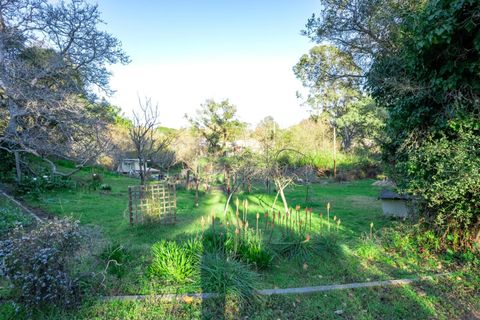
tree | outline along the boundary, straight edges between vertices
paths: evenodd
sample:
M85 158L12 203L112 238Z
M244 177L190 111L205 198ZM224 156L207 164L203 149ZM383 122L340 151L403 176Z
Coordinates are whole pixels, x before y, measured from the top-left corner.
M81 165L91 160L105 148L106 144L103 138L103 123L94 117L91 109L92 93L94 88L109 93L108 83L110 74L106 68L109 63L128 63L129 59L122 50L120 43L116 38L98 28L101 21L97 6L89 4L81 0L53 2L45 0L22 0L16 1L0 0L0 109L8 121L0 133L0 148L16 155L17 180L21 179L21 153L28 153L42 158L51 164L53 173L56 173L54 163L47 158L53 156L75 160Z
M256 164L265 168L269 168L273 165L274 157L277 147L278 142L278 135L280 128L277 122L271 116L267 116L258 124L254 132L254 137L260 142L261 150L260 164ZM268 174L264 176L267 193L270 193L271 183L271 178Z
M146 98L143 103L139 97L139 105L140 111L136 112L133 112L133 125L129 130L129 135L135 149L136 156L139 161L140 170L139 172L141 185L144 185L151 169L146 165L153 157L161 152L164 152L171 142L173 138L172 135L165 135L158 132L160 123L159 116L158 104L153 105L150 98Z
M285 194L285 190L290 186L295 183L298 178L296 174L293 171L289 163L281 161L281 157L286 154L289 154L296 157L304 157L305 155L297 150L288 148L283 148L276 151L273 158L272 165L264 170L263 174L271 176L276 188L277 193L272 206L272 211L274 207L279 195L283 203L285 212L290 212L287 200Z
M192 125L206 141L208 152L214 161L218 162L223 168L225 181L228 190L230 187L230 178L227 152L228 146L245 126L236 116L237 109L235 105L231 104L228 100L224 100L218 103L213 100L208 100L197 110L196 118L186 117Z
M245 149L229 157L229 170L235 177L231 186L230 192L228 194L227 200L224 207L224 215L226 215L228 210L229 204L235 193L239 190L242 185L249 184L249 191L251 191L251 181L262 174L262 168L258 164L258 160L255 154L251 150Z
M203 136L207 143L209 153L220 155L225 155L227 148L227 144L233 140L244 126L242 122L238 120L236 115L237 109L235 105L231 104L228 100L224 100L218 103L213 100L208 100L197 110L197 114L196 118L187 118L198 132Z
M187 178L191 173L195 187L195 206L198 207L199 203L199 187L202 181L206 180L207 170L206 171L207 163L205 156L205 150L200 141L200 137L190 130L186 130L181 133L176 141L176 154L177 162L181 162L188 171ZM187 179L187 189L189 182L189 177Z
M318 43L328 42L338 47L342 52L351 55L356 64L361 67L366 86L378 105L388 111L386 130L387 138L383 146L383 155L392 175L401 189L415 195L419 201L421 225L439 239L443 249L450 248L474 251L480 240L479 204L480 184L478 152L480 138L479 117L480 85L480 63L479 27L480 8L476 0L399 1L389 0L322 0L324 9L319 17L312 17L308 22L305 34Z
M294 72L308 90L308 96L305 102L311 109L313 114L317 116L326 111L330 116L330 122L335 132L341 136L342 150L351 151L356 142L365 145L366 140L380 142L380 134L385 117L383 108L376 108L374 101L364 92L363 87L364 82L361 68L356 65L352 56L332 46L322 45L311 49L309 55L303 55L300 60L294 68Z
M361 76L366 76L377 54L393 54L398 51L400 40L402 36L402 23L409 18L412 12L416 12L425 5L426 0L402 0L320 0L322 11L319 15L313 14L308 21L302 34L319 44L328 43L337 48L344 54L350 56L352 60L361 71ZM333 70L330 75L334 78L347 79L358 79L358 72L351 73L344 69Z
M376 100L387 108L389 115L387 129L388 140L384 147L384 160L389 164L392 174L402 189L417 196L420 200L421 216L425 226L439 238L443 249L450 248L457 250L477 250L480 242L480 159L479 155L480 143L480 8L475 0L440 0L430 2L420 11L411 13L411 17L402 24L403 37L395 54L378 54L368 74L368 84Z

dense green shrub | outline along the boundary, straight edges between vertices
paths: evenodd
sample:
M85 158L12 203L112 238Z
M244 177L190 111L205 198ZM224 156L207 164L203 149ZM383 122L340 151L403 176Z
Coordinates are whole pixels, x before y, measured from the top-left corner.
M433 231L440 240L440 250L476 250L480 228L480 176L479 172L480 142L480 28L480 7L477 0L438 0L428 2L417 12L406 12L406 17L399 26L402 36L396 39L396 51L379 51L368 76L368 84L373 95L379 104L387 108L389 115L387 127L388 140L384 147L384 155L400 188L416 195L420 201L419 210L424 227Z
M111 191L112 189L111 185L103 183L103 184L100 185L99 189L103 191Z
M73 185L71 179L67 177L45 174L46 175L36 177L32 176L26 176L16 185L15 192L20 195L30 195L35 197L39 197L42 193L46 191L71 189Z
M151 249L153 257L152 262L148 270L150 275L175 284L183 284L187 282L193 282L199 271L199 260L202 250L202 245L200 241L196 239L187 241L186 243L180 244L174 241L169 241L163 240L154 244Z
M10 153L4 150L0 150L0 181L7 182L13 182L15 178L15 162L13 154Z
M438 132L436 137L429 136L420 144L409 150L409 159L396 166L405 173L409 183L404 186L406 190L421 198L422 215L440 238L441 242L445 248L451 248L455 250L462 248L472 249L470 242L477 236L480 211L480 152L480 123L473 124L470 119L469 123L462 121L455 121L455 125L459 125L455 142L447 136L454 134L451 130Z
M40 225L31 231L27 231L21 227L14 228L8 239L0 242L0 274L6 277L12 283L17 298L26 306L32 308L42 307L46 305L53 305L67 307L77 304L82 299L82 292L79 278L72 274L72 268L70 264L76 251L80 249L82 236L79 229L78 222L68 219L51 221Z

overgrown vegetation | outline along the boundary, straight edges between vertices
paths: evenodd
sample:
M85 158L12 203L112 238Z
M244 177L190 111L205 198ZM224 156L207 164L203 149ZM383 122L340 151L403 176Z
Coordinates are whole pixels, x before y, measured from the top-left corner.
M476 1L452 1L442 0L428 2L425 7L407 16L400 28L405 37L400 41L394 54L380 55L373 65L369 81L374 97L389 110L388 134L390 139L385 148L385 158L392 166L396 179L402 188L420 198L420 213L426 228L433 231L440 240L438 249L478 251L480 228L480 170L479 154L480 128L479 108L480 32L478 26L480 22L480 9Z
M334 68L335 64L322 59L316 68L308 69L302 79L317 88L357 84L360 89L374 98L379 112L385 108L388 113L385 129L386 138L383 142L383 156L391 177L395 179L401 190L413 194L419 201L420 222L425 230L433 231L440 240L438 251L455 250L478 252L480 230L478 188L480 184L478 154L480 130L479 124L479 70L480 66L479 23L479 8L476 0L400 1L335 0L322 2L325 8L319 16L313 16L307 23L304 33L319 44L327 42L336 47L335 56L348 60L350 68ZM315 57L304 57L302 66L309 66L308 62Z
M17 226L20 225L27 227L32 223L32 219L30 216L26 215L17 207L16 207L7 200L0 196L0 235L1 233L0 240L7 236L9 232Z
M78 222L67 219L48 222L28 231L21 226L16 227L9 235L8 239L0 241L0 269L2 276L4 276L13 284L17 299L25 305L31 308L38 308L47 305L53 305L61 307L70 307L79 303L84 295L80 276L73 274L74 266L70 265L74 262L75 252L80 249L82 236L80 232Z

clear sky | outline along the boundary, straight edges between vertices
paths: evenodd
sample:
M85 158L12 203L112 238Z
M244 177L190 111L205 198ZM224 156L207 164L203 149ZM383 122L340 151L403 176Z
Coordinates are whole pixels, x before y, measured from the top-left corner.
M174 0L166 1L140 0L134 1L102 0L99 4L106 30L120 39L126 52L130 55L132 62L126 66L112 66L111 88L117 91L110 101L122 108L128 117L138 104L138 96L148 96L158 103L161 111L162 125L179 128L187 125L184 114L191 114L207 99L221 100L227 98L237 106L239 117L253 126L266 116L271 115L284 127L291 125L309 116L307 111L299 105L295 93L302 85L293 75L292 68L302 54L307 52L313 44L299 33L313 12L318 12L320 5L317 0L291 0L199 1Z

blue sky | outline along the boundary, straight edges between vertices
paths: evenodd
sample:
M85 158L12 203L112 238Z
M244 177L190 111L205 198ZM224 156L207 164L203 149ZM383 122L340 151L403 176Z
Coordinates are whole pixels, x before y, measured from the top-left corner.
M238 113L242 119L254 125L267 115L272 115L283 126L291 125L308 116L306 110L299 106L294 93L301 88L291 70L296 61L315 44L299 34L311 14L318 11L320 6L317 0L284 1L123 1L103 0L98 4L103 18L107 24L105 28L121 40L133 63L127 66L113 66L112 88L117 91L110 101L122 107L127 116L136 105L137 96L149 96L159 103L164 125L175 127L186 126L183 114L194 112L207 98L222 99L227 98L238 107Z

